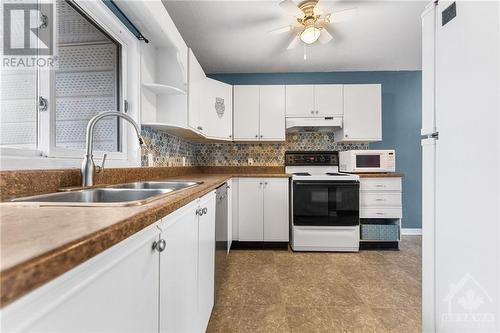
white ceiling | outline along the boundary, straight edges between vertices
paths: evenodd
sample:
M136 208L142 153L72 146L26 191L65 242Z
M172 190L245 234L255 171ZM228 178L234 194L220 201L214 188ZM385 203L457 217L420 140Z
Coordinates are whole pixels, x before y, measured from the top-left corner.
M307 60L304 60L304 49L303 44L292 50L285 49L293 37L291 33L274 35L267 32L290 24L295 20L278 6L279 0L269 1L216 1L164 0L164 4L186 42L193 50L206 73L306 72L392 70L421 70L421 45L420 16L428 1L323 1L324 5L336 11L353 7L357 8L356 14L347 22L332 24L331 31L335 39L331 42L324 45L317 43L307 48Z

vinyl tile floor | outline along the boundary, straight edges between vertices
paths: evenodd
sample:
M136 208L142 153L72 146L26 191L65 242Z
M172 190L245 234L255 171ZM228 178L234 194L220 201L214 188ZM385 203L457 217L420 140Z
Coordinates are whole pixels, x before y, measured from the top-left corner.
M401 242L399 251L362 251L355 253L300 252L265 250L232 250L228 257L228 265L208 327L208 332L295 332L299 333L314 332L421 332L421 236L405 236Z

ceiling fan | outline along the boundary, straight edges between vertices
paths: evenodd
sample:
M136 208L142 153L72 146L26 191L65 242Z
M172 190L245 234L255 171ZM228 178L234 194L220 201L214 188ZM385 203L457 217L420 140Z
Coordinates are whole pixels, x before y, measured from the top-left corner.
M302 2L298 5L292 0L284 0L279 3L280 7L295 18L296 22L290 25L270 31L272 34L292 32L296 35L286 49L292 49L298 46L301 41L306 44L312 44L319 40L320 43L325 44L331 41L333 38L332 34L326 28L332 23L342 22L350 19L356 10L356 7L335 12L330 12L321 5L324 3L319 0L307 0Z

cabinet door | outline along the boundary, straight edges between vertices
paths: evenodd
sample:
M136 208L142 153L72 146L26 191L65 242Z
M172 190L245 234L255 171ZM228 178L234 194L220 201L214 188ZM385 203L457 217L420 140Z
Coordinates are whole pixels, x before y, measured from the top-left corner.
M214 305L214 283L215 241L215 194L211 193L200 200L199 209L203 212L199 214L198 228L199 232L198 265L198 328L197 332L205 332L209 321L212 309Z
M240 178L239 181L238 208L238 218L239 226L238 232L240 241L263 241L263 182L261 179L249 178Z
M355 140L378 141L382 140L382 126L381 93L381 84L359 84L357 85L344 85L344 116L343 121L344 129L343 140Z
M288 179L264 179L264 198L263 202L264 208L263 207L264 215L264 241L288 241L289 239L288 196Z
M233 135L235 140L259 140L259 86L252 86L246 85L244 86L233 86L234 96L234 131Z
M202 68L191 49L189 49L188 58L188 123L190 127L199 132L202 132L203 127L201 121L201 108L202 100L203 96L204 84L206 77L204 72Z
M314 108L316 116L324 116L343 115L343 85L314 85L314 94L315 106Z
M286 85L286 117L307 117L314 116L314 85Z
M198 328L198 318L195 314L197 307L197 278L198 244L198 217L196 213L197 201L182 208L163 219L161 225L162 229L161 238L166 241L166 248L160 255L160 332L196 332Z
M205 94L204 103L202 110L202 115L204 131L206 137L227 140L232 140L232 109L233 105L232 100L232 86L228 84L215 80L207 78L205 82L204 96Z
M285 140L285 86L281 85L264 85L260 87L260 138L264 140Z
M158 332L158 294L159 252L152 250L152 243L160 237L156 223L126 239L2 309L2 331L11 332Z
M227 181L227 233L227 251L229 254L231 246L233 237L232 235L233 231L233 226L232 228L233 222L233 179L231 179Z

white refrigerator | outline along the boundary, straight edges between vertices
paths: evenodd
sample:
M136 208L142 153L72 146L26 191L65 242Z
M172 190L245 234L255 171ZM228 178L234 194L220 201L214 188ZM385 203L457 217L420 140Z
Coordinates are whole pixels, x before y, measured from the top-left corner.
M500 332L500 176L500 121L499 50L500 30L498 1L439 1L429 4L422 16L423 68L422 114L423 210L422 214L423 244L422 308L423 332Z

